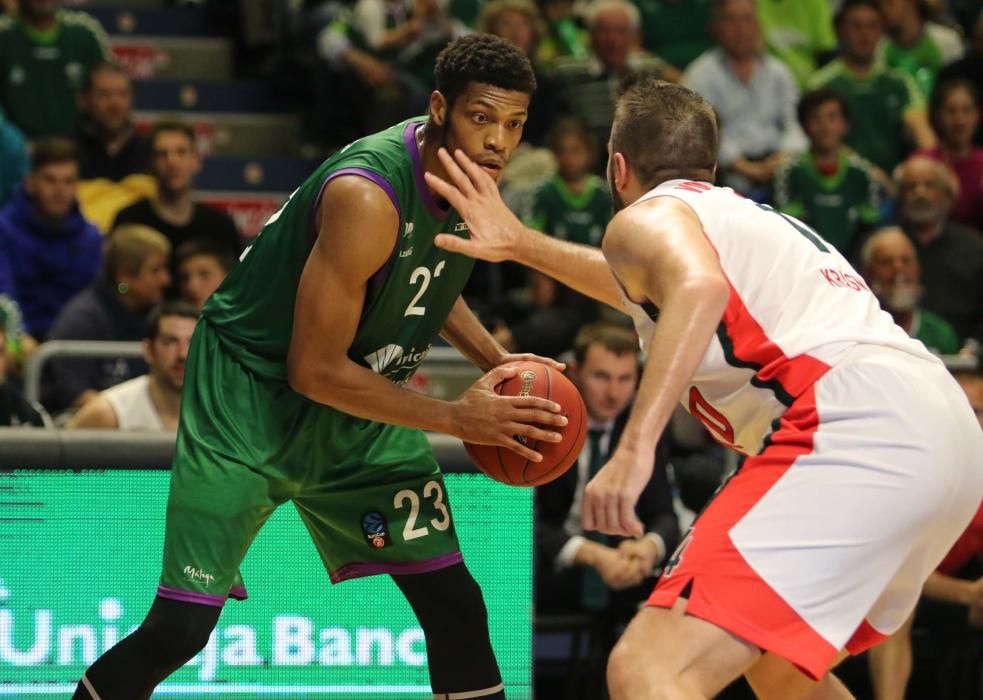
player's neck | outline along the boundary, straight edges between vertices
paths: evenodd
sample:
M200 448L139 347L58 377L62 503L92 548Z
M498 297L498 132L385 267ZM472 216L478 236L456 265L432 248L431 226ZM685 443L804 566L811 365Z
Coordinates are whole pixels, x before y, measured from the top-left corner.
M417 130L415 140L420 157L421 166L424 172L429 172L444 180L449 179L437 155L439 150L443 144L439 127L434 127L428 122ZM440 205L445 206L445 200L428 186L433 197Z
M152 402L162 422L166 428L176 428L179 419L181 392L176 391L151 373L149 377L149 390Z

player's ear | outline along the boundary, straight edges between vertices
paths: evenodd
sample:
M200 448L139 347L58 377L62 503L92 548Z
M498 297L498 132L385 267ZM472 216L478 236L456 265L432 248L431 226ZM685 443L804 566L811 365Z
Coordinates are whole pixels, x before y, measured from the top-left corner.
M429 102L430 116L431 121L438 127L444 127L449 116L447 101L441 92L435 90L431 93Z
M611 158L613 167L614 185L619 192L624 190L628 185L630 175L627 162L624 156L621 152L615 152Z

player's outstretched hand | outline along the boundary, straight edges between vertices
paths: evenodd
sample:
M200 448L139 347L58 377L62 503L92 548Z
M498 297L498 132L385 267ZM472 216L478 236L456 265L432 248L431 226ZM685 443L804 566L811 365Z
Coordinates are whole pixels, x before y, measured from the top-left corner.
M609 461L585 487L582 515L583 529L628 537L641 537L644 531L635 509L639 496L651 477L654 466L654 453L642 458L622 449L617 449Z
M425 173L426 182L438 194L447 200L469 226L471 238L463 238L449 234L441 234L435 237L435 245L449 251L493 262L499 262L510 259L513 246L523 227L501 198L497 185L492 178L461 151L456 149L454 157L442 147L437 154L447 174L447 181L429 172Z
M496 367L510 363L527 362L537 362L548 366L560 372L564 371L566 365L551 358L544 357L529 353L511 353L502 356L496 363Z
M517 375L521 368L517 362L494 368L480 378L454 402L454 423L451 434L469 443L503 446L530 460L538 462L542 460L542 456L516 439L520 436L529 439L550 442L560 442L561 434L538 426L564 426L568 419L559 414L560 406L553 401L533 396L501 396L495 392L495 386Z

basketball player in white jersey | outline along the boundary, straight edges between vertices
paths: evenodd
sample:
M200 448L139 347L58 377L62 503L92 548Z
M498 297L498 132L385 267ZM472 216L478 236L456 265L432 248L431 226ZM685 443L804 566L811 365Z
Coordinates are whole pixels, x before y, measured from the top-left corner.
M796 220L710 184L715 176L718 135L713 109L694 91L642 76L623 86L610 139L609 179L619 211L608 227L601 252L552 239L524 228L501 202L492 180L461 154L442 155L451 182L426 177L470 225L471 240L438 236L443 248L494 261L512 258L632 315L647 355L645 373L623 438L608 464L586 488L584 527L622 536L642 534L632 507L652 472L654 447L679 399L721 442L748 457L685 536L645 607L632 622L609 659L608 680L613 700L710 698L744 673L759 697L786 700L852 697L828 671L843 655L868 649L900 626L915 605L923 582L971 519L983 496L983 436L965 397L941 363L893 323L849 263L816 233Z
M150 372L106 389L85 403L66 425L69 429L80 428L121 430L172 431L177 430L184 377L184 370L191 339L200 314L197 308L183 300L165 301L152 311L148 320L146 336L143 341L143 353Z

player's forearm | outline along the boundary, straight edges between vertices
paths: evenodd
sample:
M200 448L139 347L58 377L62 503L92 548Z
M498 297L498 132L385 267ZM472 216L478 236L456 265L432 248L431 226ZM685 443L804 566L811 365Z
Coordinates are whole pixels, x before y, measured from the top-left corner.
M632 412L619 443L618 449L629 449L640 454L652 453L685 388L695 372L722 318L730 293L725 281L711 278L693 280L675 290L665 303L649 345L645 369Z
M505 350L489 333L474 314L463 298L458 298L441 331L441 336L484 372L498 365L500 358L506 354Z
M926 581L923 588L923 594L927 597L939 601L965 605L971 605L973 581L960 579L937 572L933 572Z
M623 311L621 292L600 249L559 240L527 228L517 238L512 254L515 261L539 271L577 291Z
M372 421L431 431L454 434L453 407L449 402L437 400L403 388L370 370L347 360L339 362L325 362L315 369L309 369L301 375L290 377L291 388L313 401L330 406L347 414Z

